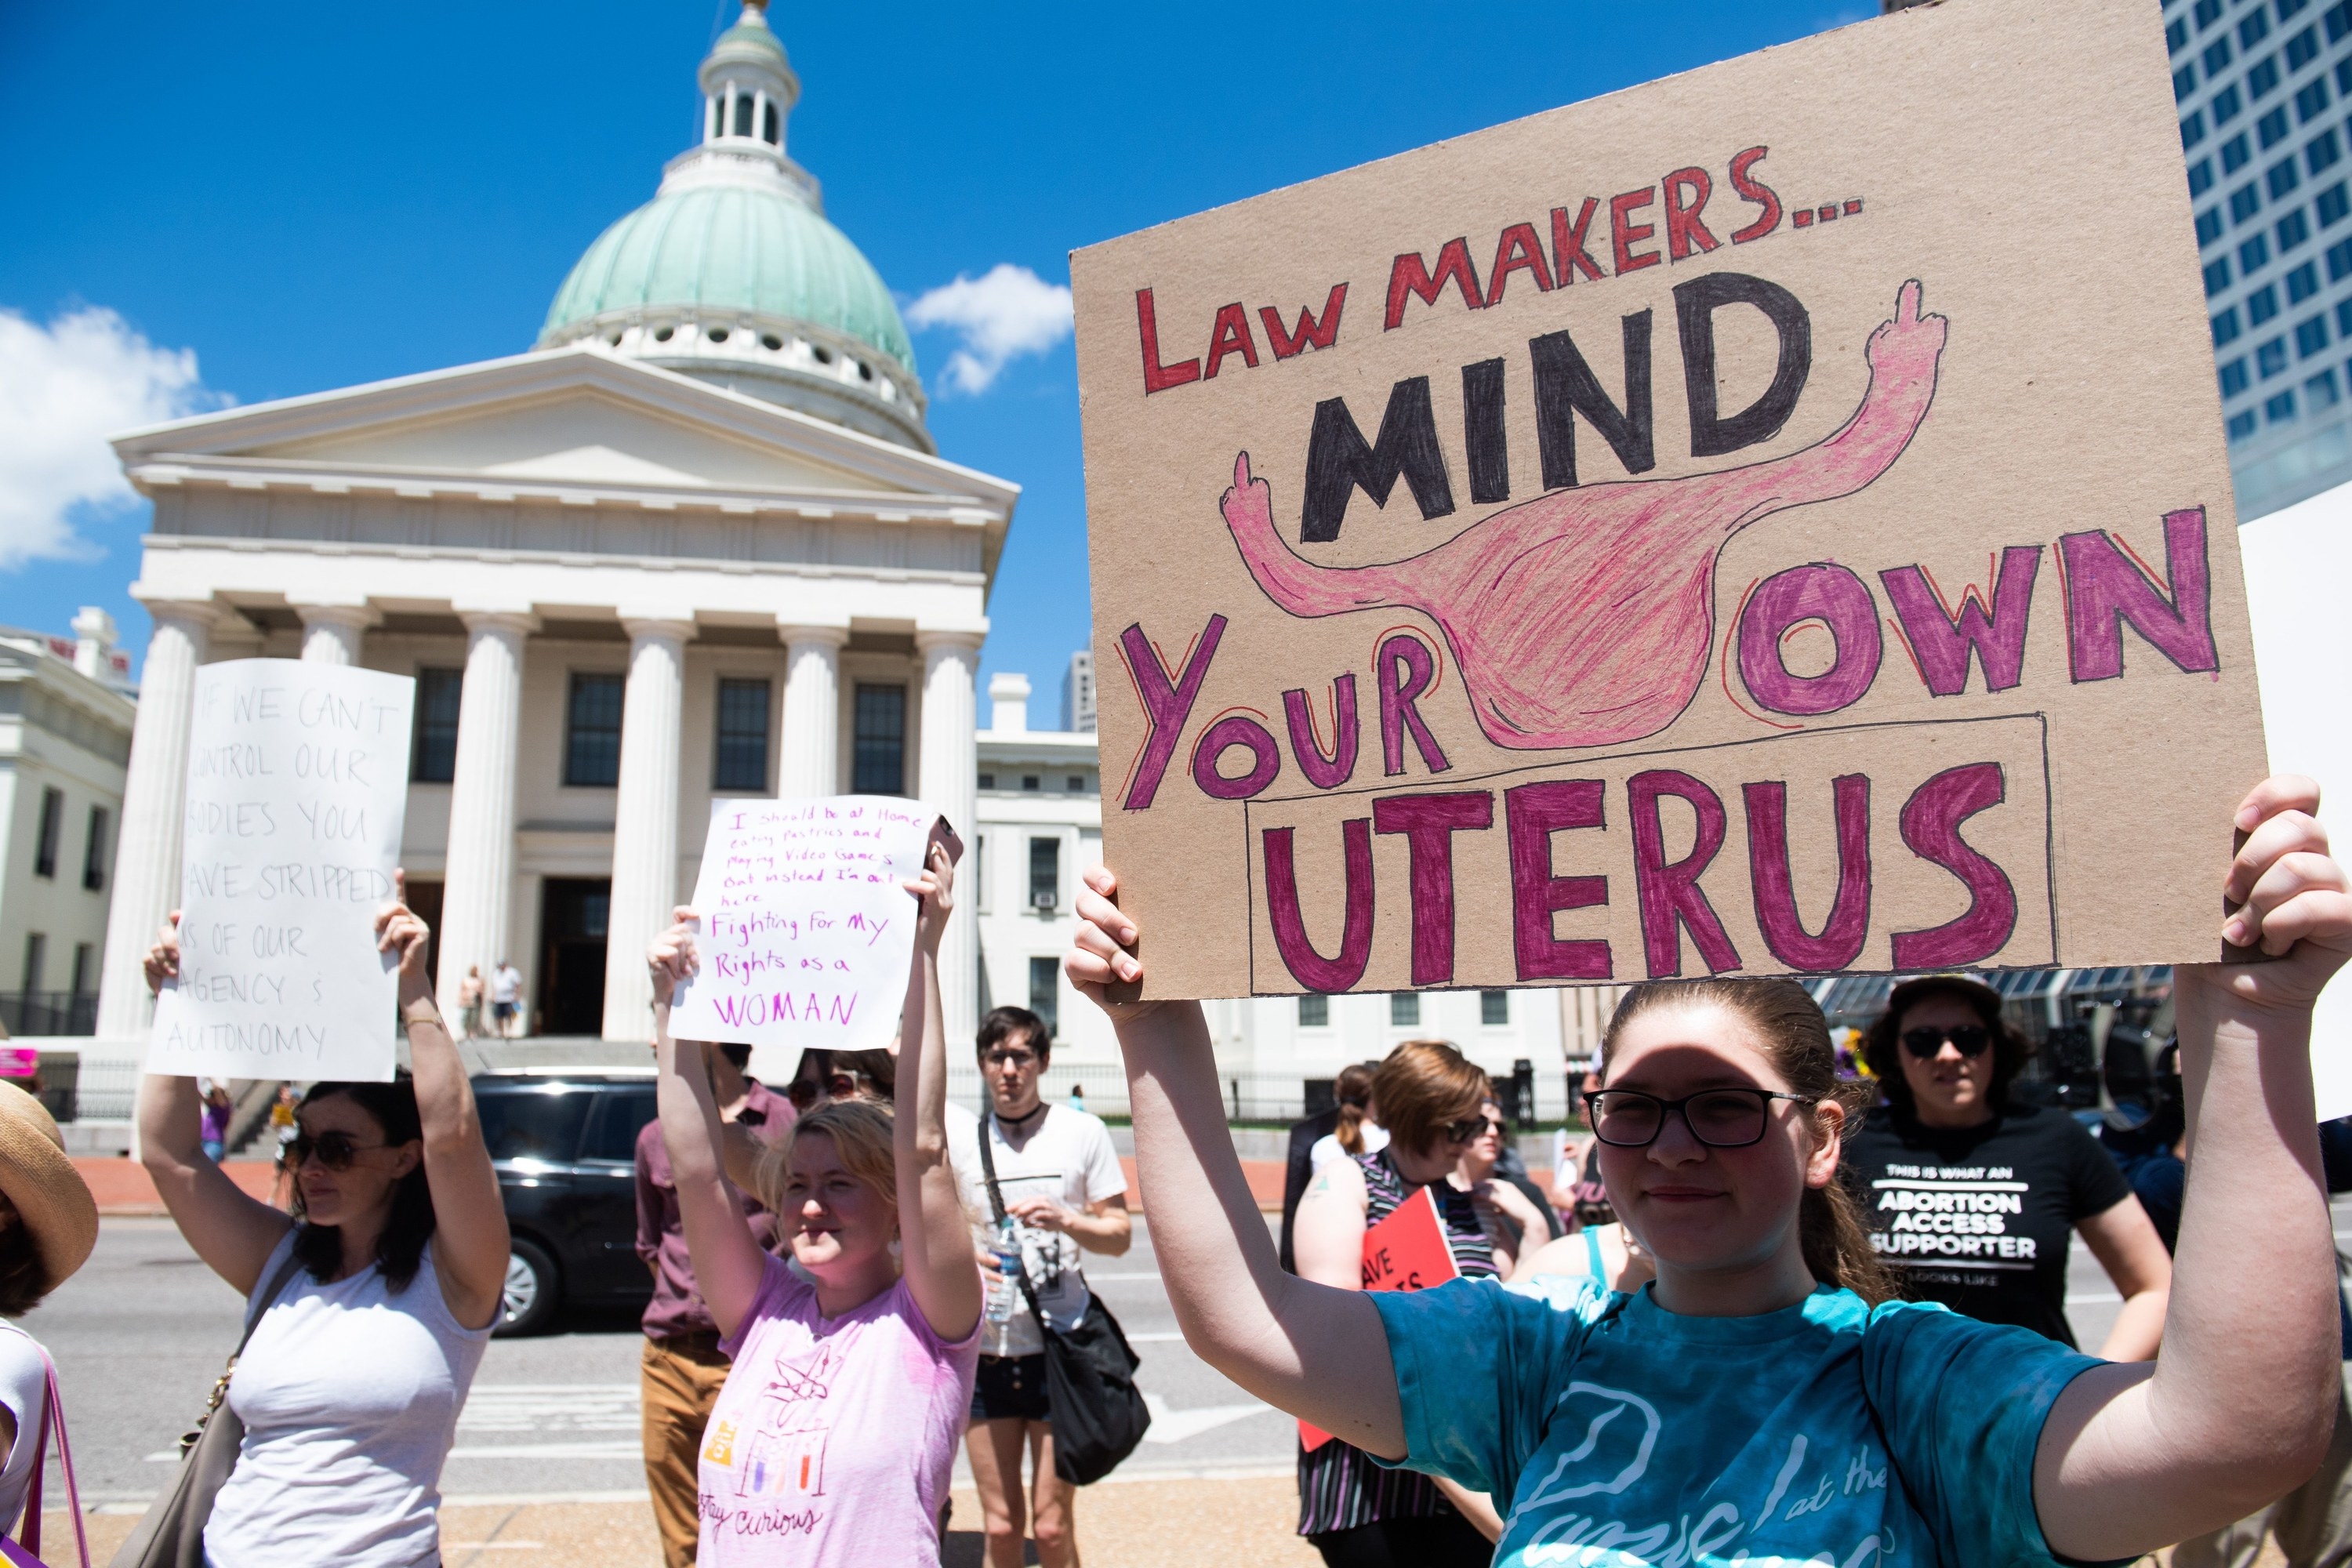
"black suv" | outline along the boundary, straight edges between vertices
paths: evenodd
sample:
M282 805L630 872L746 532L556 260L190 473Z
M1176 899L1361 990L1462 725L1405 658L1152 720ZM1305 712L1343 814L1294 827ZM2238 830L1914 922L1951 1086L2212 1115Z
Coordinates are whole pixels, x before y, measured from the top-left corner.
M635 1253L635 1148L640 1130L656 1116L656 1090L651 1070L602 1069L576 1071L538 1069L484 1073L472 1079L485 1139L495 1164L513 1241L499 1334L528 1334L544 1327L563 1303L642 1304L652 1295L651 1273Z

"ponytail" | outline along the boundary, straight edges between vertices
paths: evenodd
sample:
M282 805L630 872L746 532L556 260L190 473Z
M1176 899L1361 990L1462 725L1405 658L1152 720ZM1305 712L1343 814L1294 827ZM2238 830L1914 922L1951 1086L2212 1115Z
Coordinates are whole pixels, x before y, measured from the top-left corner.
M1357 1104L1347 1104L1340 1108L1334 1135L1340 1148L1352 1156L1364 1152L1364 1138L1362 1128L1366 1116L1364 1107Z

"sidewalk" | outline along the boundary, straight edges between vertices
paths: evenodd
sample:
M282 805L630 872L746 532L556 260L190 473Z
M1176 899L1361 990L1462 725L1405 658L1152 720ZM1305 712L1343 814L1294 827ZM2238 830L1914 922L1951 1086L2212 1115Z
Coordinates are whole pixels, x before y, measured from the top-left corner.
M121 1156L74 1155L72 1163L90 1189L101 1215L158 1215L166 1212L147 1171L136 1161ZM274 1162L260 1160L227 1160L221 1167L242 1190L267 1202L270 1195L275 1170ZM1276 1203L1280 1199L1277 1173Z
M1292 1477L1110 1481L1080 1492L1076 1516L1082 1555L1096 1568L1192 1568L1198 1563L1243 1563L1268 1568L1319 1568L1319 1556L1295 1534L1297 1500ZM518 1499L453 1501L441 1513L444 1568L660 1568L658 1543L648 1507L642 1498ZM982 1515L973 1492L957 1489L942 1568L982 1568ZM95 1514L86 1520L92 1563L106 1563L138 1521L137 1512ZM73 1561L69 1516L58 1510L44 1514L44 1553L52 1563Z

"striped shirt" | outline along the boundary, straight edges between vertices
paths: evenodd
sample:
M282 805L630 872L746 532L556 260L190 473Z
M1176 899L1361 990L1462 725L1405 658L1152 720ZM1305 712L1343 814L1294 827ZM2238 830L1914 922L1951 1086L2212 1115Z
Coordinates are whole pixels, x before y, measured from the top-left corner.
M1430 1477L1417 1472L1382 1468L1361 1451L1334 1437L1311 1452L1300 1446L1297 1469L1300 1503L1299 1535L1315 1535L1388 1520L1445 1514L1454 1511ZM1432 1187L1457 1268L1464 1278L1496 1278L1492 1245L1477 1217L1469 1194L1441 1181ZM1363 1173L1367 1195L1366 1227L1385 1219L1414 1193L1385 1152L1351 1156Z

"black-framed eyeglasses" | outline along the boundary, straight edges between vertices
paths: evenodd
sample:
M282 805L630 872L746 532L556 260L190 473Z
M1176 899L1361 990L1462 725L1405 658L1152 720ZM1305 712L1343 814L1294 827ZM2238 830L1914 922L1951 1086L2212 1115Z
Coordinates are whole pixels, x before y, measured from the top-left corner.
M340 1131L330 1131L314 1136L300 1132L289 1143L286 1162L289 1169L298 1169L315 1154L321 1165L329 1171L339 1173L350 1170L361 1152L390 1146L383 1143L361 1143L350 1134Z
M1990 1032L1981 1026L1967 1025L1946 1028L1917 1026L1904 1031L1901 1037L1903 1046L1912 1056L1923 1060L1935 1058L1948 1040L1962 1057L1971 1058L1982 1054L1990 1043Z
M786 1086L786 1096L798 1112L805 1112L814 1108L821 1098L833 1100L855 1099L860 1091L862 1075L837 1070L826 1074L823 1079L796 1079Z
M1599 1141L1614 1147L1646 1148L1660 1135L1669 1113L1680 1114L1696 1141L1715 1149L1747 1147L1762 1141L1768 1127L1770 1102L1777 1100L1804 1104L1819 1103L1820 1097L1741 1087L1706 1089L1673 1100L1632 1089L1601 1089L1584 1096L1591 1128Z

